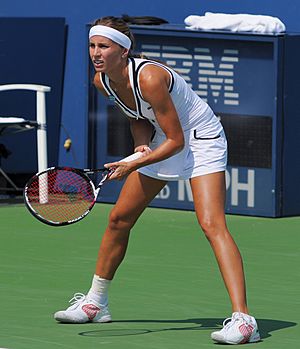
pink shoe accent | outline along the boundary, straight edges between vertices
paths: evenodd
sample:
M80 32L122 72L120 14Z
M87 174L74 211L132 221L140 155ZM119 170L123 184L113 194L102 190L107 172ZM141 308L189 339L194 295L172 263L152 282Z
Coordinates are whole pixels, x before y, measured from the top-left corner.
M248 342L253 332L253 328L254 329L251 325L247 325L243 323L239 327L240 333L243 335L244 339L239 343L242 344Z
M83 306L82 305L82 310L86 313L89 319L90 320L92 321L96 316L97 314L100 310L101 309L96 306L92 304L87 304Z

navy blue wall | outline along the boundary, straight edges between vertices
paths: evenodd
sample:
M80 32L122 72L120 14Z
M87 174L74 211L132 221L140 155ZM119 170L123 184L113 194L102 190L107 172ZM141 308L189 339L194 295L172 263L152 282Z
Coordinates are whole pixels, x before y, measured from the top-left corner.
M300 32L300 24L298 17L300 10L300 2L295 0L288 0L280 2L272 0L262 0L258 1L248 0L239 1L233 0L187 0L183 2L178 0L154 0L150 1L128 0L101 1L97 0L53 0L49 1L31 0L0 0L0 17L65 17L69 28L67 50L62 116L62 122L73 141L73 152L66 153L63 148L63 142L66 137L65 130L61 131L59 163L66 165L86 166L87 160L87 146L86 142L87 126L87 67L86 24L101 16L110 15L120 15L125 13L133 16L148 15L158 16L164 18L170 22L182 24L185 17L191 14L201 15L208 11L214 12L264 14L279 17L285 24L289 32ZM76 164L73 158L76 154Z

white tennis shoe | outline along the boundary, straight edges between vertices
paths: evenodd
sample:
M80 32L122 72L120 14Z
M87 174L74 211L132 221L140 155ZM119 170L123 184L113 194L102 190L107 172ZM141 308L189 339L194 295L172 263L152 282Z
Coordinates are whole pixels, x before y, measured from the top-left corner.
M55 320L64 323L80 323L93 322L100 323L111 322L111 316L109 312L108 306L103 306L90 299L85 295L81 293L75 293L73 297L69 302L72 305L65 310L56 312L54 315Z
M239 312L234 312L231 318L225 319L223 323L223 329L219 331L216 331L211 334L211 338L215 341L219 343L234 344L238 344L251 343L260 341L260 336L255 318L249 315Z

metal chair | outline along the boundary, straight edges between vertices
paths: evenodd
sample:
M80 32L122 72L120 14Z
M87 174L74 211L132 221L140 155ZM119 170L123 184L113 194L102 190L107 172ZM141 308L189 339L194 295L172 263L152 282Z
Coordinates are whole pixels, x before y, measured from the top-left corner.
M15 117L0 117L0 136L9 133L14 133L28 130L33 128L37 128L37 142L38 164L38 170L39 172L47 168L48 164L47 151L47 139L46 116L46 102L45 93L51 91L51 87L47 86L31 84L7 84L5 85L0 85L0 91L17 90L30 90L36 92L36 121L31 121ZM0 166L0 173L13 188L0 188L0 190L8 190L19 191L23 188L18 188L16 184L14 183Z

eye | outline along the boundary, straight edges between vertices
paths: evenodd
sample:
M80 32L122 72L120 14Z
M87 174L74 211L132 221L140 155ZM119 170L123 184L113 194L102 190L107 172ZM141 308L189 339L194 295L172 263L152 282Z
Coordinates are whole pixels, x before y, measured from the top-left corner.
M89 43L89 47L91 48L95 48L95 44L93 43Z

